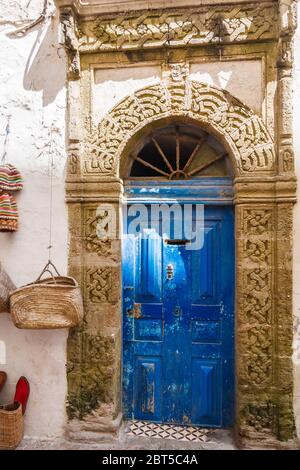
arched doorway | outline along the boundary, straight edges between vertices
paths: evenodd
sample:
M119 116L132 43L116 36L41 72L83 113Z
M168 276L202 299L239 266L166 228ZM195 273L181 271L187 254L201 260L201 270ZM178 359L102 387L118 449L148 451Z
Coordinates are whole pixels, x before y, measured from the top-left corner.
M228 427L233 425L234 401L234 216L232 202L232 169L226 150L216 138L196 125L176 118L148 132L135 142L129 154L124 181L127 204L124 213L124 233L122 254L123 288L123 412L126 418L184 425L196 425L208 427Z
M118 216L125 191L131 194L131 203L136 198L143 203L141 196L160 194L144 181L128 181L128 163L136 143L151 132L176 121L192 124L216 138L227 150L233 172L233 202L235 206L235 271L236 275L235 306L236 417L235 422L237 433L241 439L273 440L293 437L291 341L292 321L291 290L292 286L290 258L292 253L292 206L295 199L295 184L292 176L280 173L275 146L263 120L250 109L224 90L183 78L174 81L171 75L160 82L137 91L120 102L97 124L89 116L81 125L84 129L83 142L70 148L67 189L70 223L70 271L83 286L86 316L82 325L70 333L68 344L69 389L68 408L70 418L80 418L87 427L92 412L100 420L99 429L117 430L121 419L121 343L122 295L121 268L123 258L119 233L113 238L110 230L113 219L120 228ZM227 174L219 191L215 192L215 186L201 177L203 199L222 198L227 204L232 202L232 192L226 183ZM195 198L199 195L199 182L194 174L195 179L171 180L173 196L178 198L177 189L188 185L188 196ZM155 184L168 187L169 175ZM100 240L98 227L105 236Z

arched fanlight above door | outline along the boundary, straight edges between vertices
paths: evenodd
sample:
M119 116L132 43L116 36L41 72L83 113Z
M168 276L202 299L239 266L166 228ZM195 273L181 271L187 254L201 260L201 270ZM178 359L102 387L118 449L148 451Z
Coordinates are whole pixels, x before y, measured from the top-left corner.
M213 136L196 126L183 123L174 123L155 130L139 141L131 153L131 165L128 177L134 179L139 178L171 180L183 180L202 177L217 176L230 176L230 166L226 150L220 142Z

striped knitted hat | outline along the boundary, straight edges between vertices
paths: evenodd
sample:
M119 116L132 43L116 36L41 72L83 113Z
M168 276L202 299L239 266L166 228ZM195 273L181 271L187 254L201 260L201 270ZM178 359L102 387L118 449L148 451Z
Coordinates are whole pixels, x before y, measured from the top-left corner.
M23 186L23 180L21 175L18 169L14 166L10 164L2 164L4 165L0 165L0 190L10 191L14 191L21 190Z
M0 231L4 232L9 231L17 231L18 227L18 212L17 208L16 199L11 195L7 193L3 192L4 193L0 193Z

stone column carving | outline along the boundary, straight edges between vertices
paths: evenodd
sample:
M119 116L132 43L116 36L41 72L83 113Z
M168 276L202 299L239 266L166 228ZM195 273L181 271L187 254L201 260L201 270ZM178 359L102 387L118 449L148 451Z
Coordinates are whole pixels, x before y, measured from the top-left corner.
M279 155L278 166L279 172L284 175L291 175L294 171L294 155L292 134L293 122L293 102L292 98L293 88L293 46L293 36L296 26L296 19L295 2L292 0L281 0L279 5L280 15L280 33L278 45L279 50L277 63L278 77L278 104L277 109L278 121L278 157Z
M78 432L113 432L117 430L119 422L118 417L120 406L119 402L121 351L120 345L121 331L120 300L120 242L117 237L118 211L118 205L101 201L102 193L98 202L73 203L69 205L70 228L72 237L72 242L70 248L70 271L81 283L84 295L85 317L81 326L71 332L68 342L68 383L69 387L68 404L68 414L71 419L68 431L70 435L78 436ZM85 421L81 423L74 418L81 419L85 417Z
M238 409L240 438L248 438L275 434L275 416L276 404L273 399L272 390L274 375L274 304L273 300L274 284L274 256L275 252L274 235L274 206L263 204L244 204L236 206L237 226L236 234L237 242L237 329L236 333L237 341Z
M275 202L261 203L257 192L257 203L239 202L236 207L237 271L237 328L236 332L237 342L237 421L240 444L247 446L260 445L273 447L278 440L287 441L294 437L293 401L292 346L292 202L281 202L281 197Z

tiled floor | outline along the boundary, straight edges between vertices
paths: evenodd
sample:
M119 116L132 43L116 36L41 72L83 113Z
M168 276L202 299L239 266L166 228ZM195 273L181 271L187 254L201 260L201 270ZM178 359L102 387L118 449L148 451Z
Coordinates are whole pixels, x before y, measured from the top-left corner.
M164 425L140 421L130 421L122 424L118 437L110 440L103 441L95 439L91 441L89 439L71 440L63 437L51 439L40 439L24 438L17 450L126 450L213 450L232 450L236 449L231 431L222 429L212 429L198 428L190 426L185 427L181 426Z
M213 436L214 430L189 426L183 426L163 424L158 424L149 422L133 420L128 422L124 432L129 436L156 438L190 442L208 442L211 436Z

